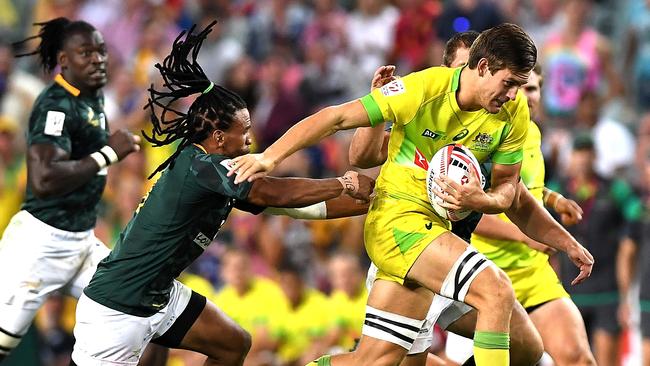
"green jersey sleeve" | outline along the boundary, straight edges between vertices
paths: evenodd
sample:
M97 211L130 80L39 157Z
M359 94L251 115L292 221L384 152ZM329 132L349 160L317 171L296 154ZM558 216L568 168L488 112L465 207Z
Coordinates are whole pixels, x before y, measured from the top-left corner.
M414 118L422 103L424 96L423 80L418 73L413 73L374 90L369 94L362 98L361 101L368 114L372 126L385 121L391 121L397 125L406 125Z
M72 136L77 120L71 115L71 111L67 109L60 103L55 103L51 101L44 101L36 104L30 118L29 128L27 141L30 146L34 144L51 144L55 145L69 153L72 151Z
M253 183L246 181L239 184L234 183L235 175L229 177L227 176L230 159L224 156L213 154L199 154L192 163L192 173L196 179L197 185L208 191L238 200L245 201L249 193Z

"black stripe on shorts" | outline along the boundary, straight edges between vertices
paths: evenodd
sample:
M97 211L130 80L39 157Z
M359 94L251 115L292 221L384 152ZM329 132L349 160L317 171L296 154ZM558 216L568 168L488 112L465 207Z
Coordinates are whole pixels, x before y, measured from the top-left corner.
M180 344L184 337L196 320L205 307L207 301L205 297L193 291L188 304L178 318L168 330L162 335L152 340L151 342L169 348L177 348Z

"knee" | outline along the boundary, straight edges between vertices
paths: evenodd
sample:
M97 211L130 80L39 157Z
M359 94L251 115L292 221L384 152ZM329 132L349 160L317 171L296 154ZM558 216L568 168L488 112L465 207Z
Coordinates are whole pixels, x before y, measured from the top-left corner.
M251 347L252 342L250 333L243 329L244 328L239 328L237 332L236 352L240 357L238 361L242 362L248 353Z
M563 350L562 354L557 357L553 357L554 359L557 358L556 362L559 364L575 365L584 366L595 366L596 362L594 357L589 348L577 347L573 349L568 348Z
M493 312L496 309L511 310L516 300L512 284L508 276L501 270L494 266L490 266L485 269L484 274L485 277L483 282L488 284L480 289L477 294L478 301L476 305L477 310L486 309L486 308Z

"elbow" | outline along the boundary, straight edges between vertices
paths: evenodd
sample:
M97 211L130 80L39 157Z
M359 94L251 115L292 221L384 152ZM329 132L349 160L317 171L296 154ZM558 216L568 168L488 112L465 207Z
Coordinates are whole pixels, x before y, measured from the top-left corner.
M377 165L370 156L365 156L361 154L357 153L350 152L349 161L350 165L360 168L365 169L371 168Z

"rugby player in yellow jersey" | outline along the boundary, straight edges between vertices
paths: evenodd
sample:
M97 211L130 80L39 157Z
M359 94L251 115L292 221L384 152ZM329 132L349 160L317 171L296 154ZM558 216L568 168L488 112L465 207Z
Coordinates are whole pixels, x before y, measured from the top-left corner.
M531 297L540 298L540 293L547 292L553 307L546 304L528 306L525 311L519 304L514 308L511 324L513 331L513 346L511 350L511 364L525 363L531 359L520 355L524 348L532 358L534 353L530 344L533 340L524 340L528 344L518 344L515 340L530 336L530 322L526 318L526 310L539 317L552 308L560 313L560 322L548 318L541 325L539 321L534 322L544 336L544 346L558 365L580 365L593 363L583 324L578 312L571 311L572 301L558 299L551 295L555 292L567 296L553 272L546 272L551 278L546 281L540 279L535 281L535 286L521 286L522 276L517 276L518 282L511 277L518 300L523 303L536 303ZM437 320L444 329L471 337L475 315L469 308L438 298L433 304L427 317L426 332L420 332L413 347L409 350L407 358L402 362L402 366L439 365L445 362L427 354L433 335L430 329ZM351 164L367 168L382 164L387 158L388 133L381 128L361 128L357 130L351 142L349 155ZM523 179L533 191L535 185L540 192L543 187L543 159L539 169L525 173L525 169L541 159L539 128L531 121L531 127L524 146L525 156L522 167ZM506 240L517 240L539 250L547 250L551 248L527 237L514 225L486 215L479 225L482 230L495 233ZM447 67L463 66L467 61L469 48L479 34L471 31L457 34L447 42L443 63ZM582 212L576 203L545 188L545 196L551 196L547 205L563 216L566 225L580 220ZM523 86L533 118L538 115L541 83L541 68L536 65L527 83ZM376 71L371 84L372 89L380 87L395 79L393 66L382 66ZM456 225L471 226L469 219L454 223L453 231L466 240L467 233L471 232L475 225L456 231ZM555 223L551 217L546 218L552 222L535 221L538 231L553 230L547 225ZM535 198L525 190L526 186L520 183L520 192L526 197L519 200L535 202ZM562 230L553 240L574 240L566 231ZM559 341L546 330L552 327L555 333L561 327ZM536 256L536 251L524 249L528 258ZM374 274L371 268L368 279L370 286L374 280ZM519 210L510 210L509 215L522 216ZM572 345L566 348L560 347L563 343ZM502 250L497 250L492 253L500 254ZM499 221L490 224L490 219ZM531 277L540 273L531 273ZM462 342L455 347L462 347Z
M429 204L425 185L426 163L439 148L451 142L462 143L469 147L480 161L492 157L491 191L484 192L475 177L462 187L443 176L439 183L445 189L442 206L451 209L466 208L485 213L501 213L511 206L517 190L523 143L528 129L529 115L525 99L517 90L525 83L536 62L536 49L532 41L520 27L512 24L503 24L484 32L472 46L467 67L455 69L436 67L409 75L374 91L362 99L324 109L300 122L262 153L234 158L229 175L237 173L236 182L255 179L272 170L276 164L297 150L315 143L338 130L370 126L390 120L393 124L387 163L383 165L365 227L366 250L379 269L376 282L369 295L366 324L358 347L355 352L318 359L320 365L395 365L403 359L424 322L434 292L468 303L478 311L474 340L476 365L509 365L509 323L515 295L508 278L481 255L449 231L449 223L435 214ZM593 260L583 247L557 247L567 253L581 271L573 283L579 283L590 275Z

